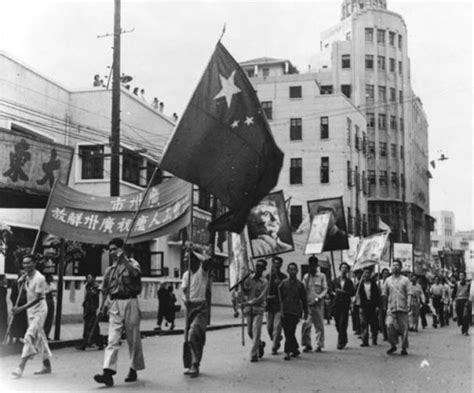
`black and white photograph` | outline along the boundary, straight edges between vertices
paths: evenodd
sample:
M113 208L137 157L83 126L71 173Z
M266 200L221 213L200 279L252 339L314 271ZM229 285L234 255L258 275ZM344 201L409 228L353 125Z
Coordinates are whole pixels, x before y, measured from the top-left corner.
M329 221L324 246L323 251L345 250L349 249L348 235L347 230L344 212L343 200L342 196L337 198L332 198L308 201L308 210L311 217L312 217L318 214L329 213Z
M0 0L0 392L194 392L257 393L266 392L473 393L471 340L474 293L473 80L473 0Z
M271 256L293 251L294 249L293 241L286 208L283 192L279 191L268 195L255 206L251 210L247 222L248 235L252 252L253 258Z

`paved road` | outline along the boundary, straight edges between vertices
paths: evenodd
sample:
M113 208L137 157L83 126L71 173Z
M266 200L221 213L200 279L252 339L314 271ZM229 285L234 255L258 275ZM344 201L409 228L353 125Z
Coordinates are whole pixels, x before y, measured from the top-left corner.
M182 336L162 336L145 338L143 343L147 365L147 369L139 373L139 381L127 384L122 381L127 372L127 349L125 343L120 352L118 373L115 378L114 392L226 392L309 392L313 393L332 392L396 392L405 393L432 392L472 393L472 342L470 337L462 336L455 326L436 330L431 328L410 335L409 357L402 357L398 354L391 356L384 354L389 345L385 342L375 347L359 348L360 341L351 333L348 347L341 352L335 349L336 337L335 329L333 325L327 326L326 350L322 353L303 354L300 359L284 361L282 355L272 356L266 353L262 361L257 363L249 363L249 342L246 337L246 347L241 346L241 333L239 327L209 332L200 378L190 379L183 375L181 359ZM40 359L34 359L28 365L23 378L16 381L9 376L18 361L18 356L8 356L1 359L0 386L16 392L65 392L102 391L106 388L93 382L92 376L101 370L103 352L92 350L82 352L69 348L54 351L52 375L34 376L32 372L40 366Z

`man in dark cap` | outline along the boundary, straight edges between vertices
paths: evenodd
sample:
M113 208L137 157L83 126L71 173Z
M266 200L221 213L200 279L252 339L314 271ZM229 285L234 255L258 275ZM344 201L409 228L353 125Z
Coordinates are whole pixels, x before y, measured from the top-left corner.
M333 281L333 292L335 292L335 318L336 328L338 332L338 342L337 349L343 349L346 345L348 341L347 334L348 318L351 301L351 297L355 295L355 289L352 280L348 277L348 273L351 267L346 262L342 262L339 267L341 275Z
M252 274L243 282L241 298L243 299L244 313L247 318L247 322L248 336L252 339L251 356L251 362L256 362L263 356L264 352L265 342L261 341L261 329L263 320L263 316L266 304L267 288L268 284L267 280L263 277L263 273L266 269L267 263L264 259L258 259L255 267L256 271Z

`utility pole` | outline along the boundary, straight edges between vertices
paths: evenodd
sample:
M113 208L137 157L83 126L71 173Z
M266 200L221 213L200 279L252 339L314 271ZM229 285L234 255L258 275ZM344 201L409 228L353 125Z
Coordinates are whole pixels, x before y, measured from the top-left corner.
M113 62L112 67L113 71L112 88L112 105L111 138L111 160L110 183L110 196L120 196L120 75L121 41L121 0L114 0L115 5L114 14L114 30L113 53Z

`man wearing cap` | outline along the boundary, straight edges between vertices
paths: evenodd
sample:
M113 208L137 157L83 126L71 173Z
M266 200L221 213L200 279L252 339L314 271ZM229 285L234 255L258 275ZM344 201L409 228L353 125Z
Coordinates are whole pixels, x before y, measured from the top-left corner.
M321 352L324 347L324 297L326 296L328 289L327 282L325 274L318 272L318 257L312 256L308 259L309 265L309 271L303 278L303 282L306 292L309 318L303 323L302 330L302 344L304 347L303 351L308 352L312 351L311 340L311 331L312 325L314 325L316 337L316 352Z
M206 337L206 329L208 321L209 311L207 299L207 293L209 284L210 258L206 254L193 250L189 253L190 263L190 269L183 274L182 281L182 299L185 305L187 314L185 333L187 332L186 340L189 342L191 351L191 367L184 373L192 378L199 376L201 363Z
M256 263L256 271L245 280L242 285L242 296L244 309L243 311L247 318L247 322L248 336L252 339L251 356L251 362L257 362L259 358L263 357L264 352L265 342L261 341L261 330L266 302L267 290L268 282L262 275L266 268L267 262L263 259L259 259Z
M126 256L123 249L124 241L120 238L114 238L108 243L108 248L113 264L106 269L101 290L104 294L108 293L109 324L108 337L108 344L105 350L103 368L103 373L93 376L96 382L103 383L107 386L113 386L113 375L116 374L118 354L123 329L125 329L130 357L130 367L128 375L124 382L133 382L137 380L137 371L145 368L140 331L140 311L137 297L141 291L141 272L139 263L135 260Z
M334 310L336 327L338 334L338 340L337 349L343 349L346 345L348 341L347 334L348 319L351 302L351 297L355 295L354 286L352 280L347 276L350 269L349 265L345 262L342 262L339 267L341 275L333 281L333 292L335 292L335 312Z
M282 318L280 301L278 293L278 288L280 284L287 276L281 272L281 268L283 261L281 257L276 256L272 258L271 273L266 276L267 280L269 283L267 298L267 329L269 336L272 341L272 355L276 355L280 346L282 335L282 323L281 318Z
M394 260L392 263L392 275L386 279L382 288L382 292L387 298L387 314L386 321L388 336L388 340L391 345L386 354L393 354L397 349L398 339L398 335L401 335L402 346L401 355L407 355L408 341L408 317L409 307L411 303L410 286L411 285L409 279L401 274L401 269L402 265L400 260Z
M324 245L324 251L336 250L345 248L348 244L347 233L339 228L337 225L335 209L329 206L319 206L317 210L318 214L326 213L330 213L330 217L327 230L326 239Z

